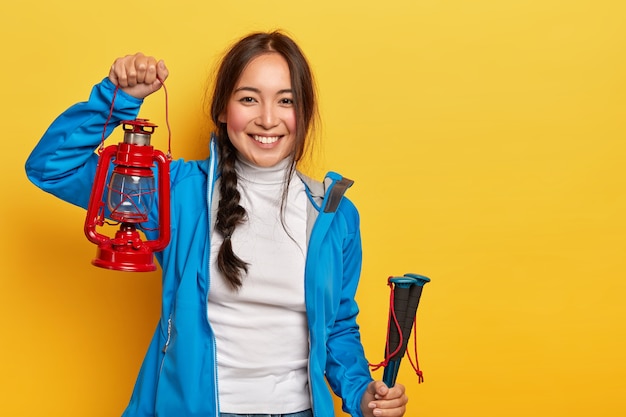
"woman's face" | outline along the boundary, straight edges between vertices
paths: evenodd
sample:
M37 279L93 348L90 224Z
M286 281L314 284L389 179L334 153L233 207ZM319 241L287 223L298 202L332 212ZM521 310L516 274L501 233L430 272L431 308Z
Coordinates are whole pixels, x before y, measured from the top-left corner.
M271 167L290 155L294 151L295 141L296 120L289 67L286 61L279 53L268 53L257 56L249 62L235 86L225 110L219 117L219 121L226 124L230 140L241 156L250 162L261 167Z

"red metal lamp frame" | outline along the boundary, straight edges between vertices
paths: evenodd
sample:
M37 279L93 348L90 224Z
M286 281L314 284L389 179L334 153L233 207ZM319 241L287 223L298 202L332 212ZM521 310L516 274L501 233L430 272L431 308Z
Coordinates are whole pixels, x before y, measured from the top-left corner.
M143 119L138 119L131 121L121 121L125 134L125 141L116 145L112 145L101 150L85 222L84 230L88 240L98 246L96 257L92 261L92 265L113 270L136 272L147 272L156 270L153 253L166 249L170 239L170 181L169 166L171 158L149 144L150 136L156 126ZM143 241L137 227L141 223L147 221L147 216L127 216L123 213L117 213L113 209L109 215L111 219L120 223L120 227L113 238L99 233L96 228L105 225L105 209L107 204L104 200L103 194L106 187L111 187L106 181L112 163L114 167L112 172L123 175L146 177L154 177L152 169L156 163L158 170L158 199L159 233L158 239ZM127 143L128 134L139 134L146 140L146 144Z

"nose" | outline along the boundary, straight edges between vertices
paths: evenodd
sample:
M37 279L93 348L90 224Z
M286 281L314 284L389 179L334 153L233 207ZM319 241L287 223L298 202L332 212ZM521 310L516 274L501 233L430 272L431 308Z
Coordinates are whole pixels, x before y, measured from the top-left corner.
M277 114L277 110L271 103L267 103L261 106L260 113L256 120L257 125L266 129L270 129L276 126L279 122L278 123L279 118Z

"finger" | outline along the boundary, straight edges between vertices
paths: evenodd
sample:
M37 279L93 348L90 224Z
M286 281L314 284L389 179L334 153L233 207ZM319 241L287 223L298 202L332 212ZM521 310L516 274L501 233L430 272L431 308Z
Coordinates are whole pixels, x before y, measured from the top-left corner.
M119 86L123 86L120 84L125 83L124 75L126 73L123 69L122 58L117 58L111 66L109 74L109 79L113 84Z
M405 406L408 402L408 397L405 395L401 395L403 396L391 398L373 401L376 407L374 408L387 409L392 409L401 408Z
M150 56L147 60L146 65L146 69L145 76L143 82L146 84L154 84L157 79L157 62L155 58Z
M158 79L159 79L164 82L167 79L169 75L169 71L166 66L163 60L160 60L157 64L157 73Z
M373 414L377 416L403 416L408 402L408 398L405 393L405 386L398 384L391 388L387 388L385 384L380 381L378 381L372 385L376 390L374 397L375 399L368 404L368 407L373 410Z
M136 80L137 84L152 84L156 79L156 59L150 56L146 56L142 54L136 55L134 64L136 73Z
M387 389L386 393L383 395L387 398L395 398L404 395L405 391L405 387L401 384L397 384L392 387Z
M145 78L143 83L150 87L150 92L156 92L161 88L163 83L168 76L168 72L163 61L161 59L158 63L153 57L149 62Z
M137 54L130 56L125 61L124 70L125 68L126 81L127 85L123 87L132 87L138 84L138 74L140 70L138 67L142 66L145 59L144 55L138 52ZM144 71L144 69L140 71Z
M394 400L375 401L368 405L371 410L372 408L372 413L374 416L391 417L401 417L405 415L406 409L406 402L401 399L396 399Z
M109 77L114 84L122 88L128 87L130 82L133 82L129 78L129 66L133 66L134 56L128 55L121 58L116 59L113 64L111 68Z

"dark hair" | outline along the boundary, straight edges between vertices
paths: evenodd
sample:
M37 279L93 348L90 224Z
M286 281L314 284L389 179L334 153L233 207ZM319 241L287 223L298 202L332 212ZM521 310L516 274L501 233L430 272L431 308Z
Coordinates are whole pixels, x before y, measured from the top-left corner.
M304 55L298 46L290 37L279 31L253 33L241 39L231 47L222 60L216 76L210 110L213 122L217 128L217 141L219 157L219 168L221 172L220 195L215 228L224 238L217 257L218 268L235 290L242 285L242 274L247 271L247 264L233 252L230 238L237 225L243 223L246 218L245 209L239 204L240 195L237 189L237 175L235 171L236 151L228 136L226 124L219 121L219 117L225 110L238 81L245 68L252 59L260 55L270 53L278 53L285 59L289 67L296 119L295 143L290 166L286 173L286 178L281 205L281 220L286 198L289 181L298 163L309 150L310 143L307 139L314 128L318 118L314 81L310 67Z

